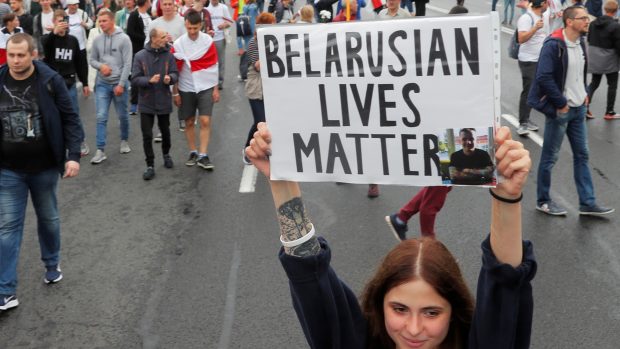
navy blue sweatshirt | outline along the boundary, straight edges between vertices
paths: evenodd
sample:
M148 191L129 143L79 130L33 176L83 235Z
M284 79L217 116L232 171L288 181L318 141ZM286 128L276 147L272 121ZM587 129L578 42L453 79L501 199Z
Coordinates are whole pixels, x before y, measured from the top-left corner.
M363 316L356 296L338 277L330 265L331 251L325 239L319 238L321 249L319 254L302 258L288 255L281 249L279 255L280 260L288 277L294 308L311 349L366 349L366 338L367 324ZM532 244L528 241L524 241L523 246L524 256L521 265L516 268L498 262L491 249L489 237L482 242L482 266L478 281L476 306L469 336L469 349L514 349L529 348L533 310L532 288L530 282L536 274L537 265L534 257Z

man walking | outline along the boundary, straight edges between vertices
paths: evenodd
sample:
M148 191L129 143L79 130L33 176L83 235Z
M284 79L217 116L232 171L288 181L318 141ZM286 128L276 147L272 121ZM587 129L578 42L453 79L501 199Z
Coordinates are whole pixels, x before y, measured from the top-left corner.
M146 40L149 33L148 28L153 19L148 11L149 11L151 4L150 0L137 0L137 9L131 12L127 20L127 28L126 33L131 39L133 56L145 47ZM133 116L137 113L138 95L138 90L132 88L130 92L130 112Z
M545 25L542 17L548 6L546 0L530 0L531 6L519 19L517 23L518 39L520 44L518 56L518 63L522 78L522 85L523 89L520 96L519 105L519 126L516 132L521 136L526 136L531 131L538 131L538 126L530 120L531 107L527 103L528 94L533 80L536 74L536 69L541 49L544 41L548 34L548 29Z
M185 15L185 25L187 33L176 40L173 47L179 73L179 81L174 90L174 102L179 108L179 116L185 120L185 134L190 152L189 159L184 163L188 166L197 165L206 170L213 170L214 166L207 153L210 136L213 104L219 101L218 78L218 57L213 38L201 31L202 25L200 14L191 8ZM198 109L200 129L199 136L199 149L196 150L194 126L196 109Z
M603 119L610 120L619 119L620 115L617 115L614 110L620 67L620 25L616 20L616 14L618 10L618 4L616 0L608 0L604 6L605 15L599 17L591 23L588 34L589 52L589 58L588 70L592 75L592 80L588 90L589 104L592 103L594 93L597 89L602 79L603 73L606 77L608 86L606 111ZM588 105L587 118L593 118Z
M615 209L599 206L596 202L591 175L588 165L589 152L588 147L588 135L585 122L587 95L585 82L587 62L585 44L581 37L588 32L589 17L585 9L579 6L571 6L564 10L563 16L564 28L556 30L545 40L541 52L535 79L528 97L528 104L545 114L546 119L543 146L537 176L537 210L552 215L566 215L567 211L552 200L550 196L551 172L558 158L564 134L568 135L573 153L574 178L579 196L579 215L603 215L612 213Z
M210 0L210 4L207 8L210 14L214 30L214 35L213 39L217 52L219 70L218 79L218 88L221 89L223 88L225 61L226 42L225 37L224 30L230 27L233 22L230 15L228 7L224 4L219 2L219 0Z
M44 52L43 57L43 61L62 76L66 84L75 111L79 116L79 111L78 94L76 86L76 76L82 84L82 92L85 97L90 96L90 90L88 84L88 67L86 63L86 58L81 56L85 51L80 50L78 40L73 36L68 34L68 24L65 20L66 14L64 10L54 10L53 27L53 31L47 34L42 37ZM85 141L81 146L81 155L84 156L89 153L89 148Z
M95 97L97 126L96 135L97 151L91 160L91 164L98 164L107 159L105 151L107 132L107 124L110 104L113 100L120 122L120 154L131 152L128 142L129 130L129 118L127 109L128 97L128 80L131 69L132 49L129 37L119 28L115 26L113 13L109 11L104 11L99 14L99 26L102 31L102 35L97 36L93 43L90 59L90 65L98 71L95 89Z
M155 175L154 167L153 134L152 130L155 117L162 135L162 148L164 167L173 168L173 162L169 154L171 144L169 115L172 110L172 105L170 89L170 85L174 85L178 79L178 72L174 57L169 51L167 33L161 29L155 28L149 33L150 39L146 47L135 55L132 71L132 85L139 90L139 105L141 124L141 129L143 137L143 146L146 158L147 169L143 174L143 180L153 179Z
M80 144L84 136L80 120L72 105L64 80L45 64L34 60L36 47L32 37L24 33L18 33L7 40L7 65L0 67L0 115L1 121L0 156L0 251L0 310L5 310L18 306L19 302L16 295L19 252L22 239L27 202L29 193L36 213L41 257L46 269L44 283L60 282L63 276L59 267L60 257L60 225L56 194L59 172L64 178L75 177L79 174Z

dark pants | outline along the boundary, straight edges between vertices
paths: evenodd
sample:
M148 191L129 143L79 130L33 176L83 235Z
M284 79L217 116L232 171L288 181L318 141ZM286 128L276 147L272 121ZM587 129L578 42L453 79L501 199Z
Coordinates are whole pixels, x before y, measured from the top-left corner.
M154 114L140 113L141 127L143 138L143 147L146 158L145 158L147 166L154 166L154 152L152 144L153 138L153 127L155 116ZM162 151L163 155L168 155L171 146L169 114L158 114L157 117L158 126L162 135Z
M425 16L426 8L426 2L427 4L428 0L413 0L415 1L415 5L416 11L415 13L416 17L423 16Z
M248 134L245 146L247 147L252 139L254 134L257 130L257 123L265 121L265 114L264 101L260 99L249 99L250 106L253 114L254 122Z
M522 77L522 83L523 89L520 96L519 105L519 124L527 123L530 118L531 107L527 105L527 99L530 89L533 80L534 80L536 72L537 62L530 62L518 61L518 62Z
M137 105L138 103L138 99L139 89L137 86L133 86L133 84L130 90L130 104L133 105Z
M407 223L411 217L419 212L420 214L420 227L422 236L426 236L433 237L435 234L434 228L436 215L442 208L445 202L446 198L452 187L444 186L436 186L432 187L425 187L404 206L400 210L398 214L399 219Z
M608 84L606 113L614 111L617 87L618 83L619 73L615 72L616 73L609 73L605 74ZM589 101L591 105L594 93L599 86L602 79L602 74L592 74L592 79L591 83L589 87Z

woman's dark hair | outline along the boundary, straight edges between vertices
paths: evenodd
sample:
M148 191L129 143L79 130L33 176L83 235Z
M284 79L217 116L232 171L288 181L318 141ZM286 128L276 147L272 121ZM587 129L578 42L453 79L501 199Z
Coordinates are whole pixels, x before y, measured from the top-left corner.
M393 288L408 282L421 279L431 285L438 294L449 302L452 308L450 328L446 337L441 347L458 349L466 347L473 314L474 304L473 298L463 278L459 267L455 259L445 246L440 242L430 238L405 240L389 252L379 267L374 276L367 284L361 299L363 313L368 323L367 343L369 349L395 349L395 344L388 334L385 325L385 319L383 306L385 295Z

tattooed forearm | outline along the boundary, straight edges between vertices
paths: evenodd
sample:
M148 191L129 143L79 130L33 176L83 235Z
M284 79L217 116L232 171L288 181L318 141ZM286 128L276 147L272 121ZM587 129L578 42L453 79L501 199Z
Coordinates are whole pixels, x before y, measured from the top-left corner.
M309 220L301 198L297 197L286 202L279 207L277 211L280 228L280 233L284 241L293 241L299 239L311 231L312 226ZM285 247L285 253L300 257L317 254L320 250L320 244L315 236L306 242L300 245L293 247Z

